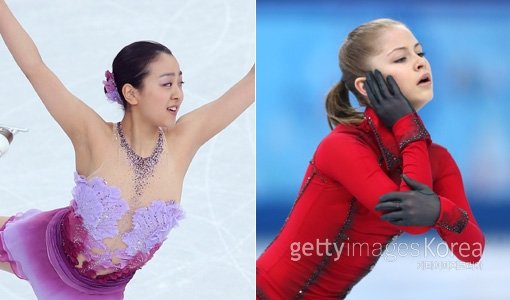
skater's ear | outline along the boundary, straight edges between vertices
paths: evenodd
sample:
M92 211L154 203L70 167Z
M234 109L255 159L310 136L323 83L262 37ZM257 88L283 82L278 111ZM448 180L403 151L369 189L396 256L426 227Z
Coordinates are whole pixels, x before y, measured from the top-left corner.
M366 91L366 77L357 77L354 82L354 85L357 91L362 95L366 97L368 96L367 92Z
M122 88L122 92L125 99L127 103L131 104L129 105L134 105L138 104L138 90L130 84L128 83L126 83Z

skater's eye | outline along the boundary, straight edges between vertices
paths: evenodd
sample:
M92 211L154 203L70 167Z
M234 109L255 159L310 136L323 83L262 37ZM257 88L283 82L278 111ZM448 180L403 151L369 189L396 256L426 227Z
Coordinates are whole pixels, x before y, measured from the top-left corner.
M401 63L406 61L406 57L405 56L403 57L398 59L393 62L397 63Z

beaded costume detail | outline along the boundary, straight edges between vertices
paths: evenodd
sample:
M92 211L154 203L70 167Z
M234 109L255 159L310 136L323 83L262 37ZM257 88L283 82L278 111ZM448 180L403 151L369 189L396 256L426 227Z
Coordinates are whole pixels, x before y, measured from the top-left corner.
M122 128L121 122L117 122L116 126L119 138L120 138L120 145L124 150L131 166L134 171L134 176L133 180L134 184L135 195L133 200L137 202L141 196L149 178L153 176L154 168L159 161L161 154L163 151L163 134L160 128L157 141L157 143L150 157L142 157L135 153L135 151L129 146Z
M464 209L456 207L453 211L444 214L438 221L438 225L441 227L458 234L462 233L467 224L469 220L469 215Z
M409 143L419 140L424 140L429 141L428 144L430 144L430 140L431 138L422 121L415 112L412 115L412 120L414 124L415 125L413 129L406 133L406 134L400 141L399 146L399 150L401 150L405 148Z
M131 230L123 233L119 233L117 222L121 219L124 214L131 212L126 201L121 198L120 189L109 185L100 177L96 177L89 180L75 173L76 186L73 191L74 199L71 204L74 211L70 215L70 235L72 243L69 250L75 254L80 253L84 255L86 263L80 269L85 275L94 276L96 271L111 270L117 271L126 268L130 271L140 268L148 261L166 238L170 230L177 225L184 215L178 203L171 201L153 201L149 206L136 209L132 214L132 220L133 226ZM125 244L124 248L110 249L104 239L112 239L119 235ZM114 257L118 262L114 264Z

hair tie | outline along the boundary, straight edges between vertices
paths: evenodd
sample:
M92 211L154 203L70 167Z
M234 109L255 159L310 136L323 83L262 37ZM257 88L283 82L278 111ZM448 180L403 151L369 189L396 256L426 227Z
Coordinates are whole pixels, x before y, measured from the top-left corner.
M103 82L104 86L104 90L107 98L109 101L119 103L117 104L123 105L123 102L118 92L116 83L115 82L114 78L114 74L107 70L105 73L106 80L104 81Z

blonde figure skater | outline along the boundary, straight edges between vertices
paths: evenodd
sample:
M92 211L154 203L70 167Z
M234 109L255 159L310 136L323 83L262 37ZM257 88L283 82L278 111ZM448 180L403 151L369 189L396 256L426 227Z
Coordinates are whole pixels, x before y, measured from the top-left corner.
M477 263L481 258L485 244L484 236L472 212L464 190L461 174L453 158L447 149L433 142L417 111L433 98L432 68L424 55L423 48L409 28L402 23L391 19L377 19L358 26L349 33L339 52L339 60L342 77L326 96L327 117L332 130L319 144L305 174L298 197L283 228L257 261L257 299L345 299L352 288L370 272L388 245L403 232L421 234L434 229L459 260L468 263ZM360 112L350 105L349 92L355 95L365 112Z
M34 43L14 17L4 1L0 1L0 33L13 57L34 88L47 109L69 137L75 150L76 168L73 198L69 206L49 211L32 210L0 219L0 264L2 269L30 282L38 299L122 299L125 288L137 270L150 260L166 238L169 232L184 216L180 203L183 179L194 155L201 146L235 119L254 101L254 67L246 76L219 98L177 119L176 117L183 100L183 75L178 62L167 47L155 42L141 41L126 46L115 57L111 72L107 70L103 88L108 99L123 105L125 113L121 121L116 123L105 122L99 115L68 91L42 60Z

